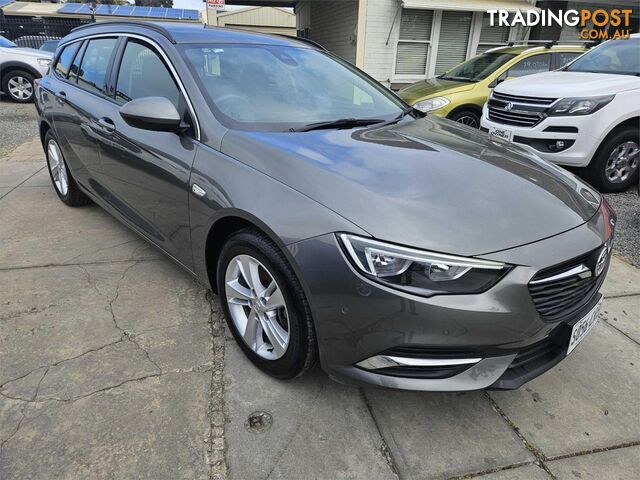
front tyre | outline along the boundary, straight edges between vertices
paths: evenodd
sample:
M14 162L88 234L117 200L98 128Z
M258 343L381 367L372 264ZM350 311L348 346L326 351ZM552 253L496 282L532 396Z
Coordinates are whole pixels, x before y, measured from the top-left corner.
M471 110L462 110L455 113L448 118L451 120L476 129L480 129L480 119L479 115L475 112Z
M222 248L217 267L217 282L219 294L228 325L236 341L250 360L259 368L270 375L282 379L289 379L301 375L314 364L317 356L316 341L310 309L300 283L281 250L271 239L256 229L245 229L231 235Z
M640 159L640 136L636 128L628 128L620 131L607 140L600 146L586 170L588 179L600 192L607 193L622 192L637 182Z
M34 98L34 81L35 77L30 73L18 70L11 71L4 75L2 79L2 90L14 101L20 103L25 103L32 102Z
M89 204L91 201L79 188L67 166L58 142L52 131L48 130L45 136L45 149L47 164L51 180L58 196L67 206L80 206Z

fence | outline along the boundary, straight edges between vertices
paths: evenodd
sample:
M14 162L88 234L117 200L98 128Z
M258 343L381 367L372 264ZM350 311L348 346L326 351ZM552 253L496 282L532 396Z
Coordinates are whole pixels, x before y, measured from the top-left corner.
M12 16L8 15L3 15L0 9L0 35L12 41L21 47L39 48L47 40L55 40L60 39L68 34L75 27L91 22L91 19L47 17Z

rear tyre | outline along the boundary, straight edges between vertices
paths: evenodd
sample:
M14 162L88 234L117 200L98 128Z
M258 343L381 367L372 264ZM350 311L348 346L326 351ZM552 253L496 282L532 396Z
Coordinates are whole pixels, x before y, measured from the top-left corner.
M604 142L598 149L590 163L585 169L585 175L588 181L601 192L606 193L622 192L638 182L640 155L640 135L635 128L627 128L620 131Z
M315 363L317 356L316 339L310 309L301 286L293 270L278 246L268 237L257 229L243 229L230 236L222 248L217 266L217 286L227 323L236 341L248 358L260 369L270 375L282 379L290 379L302 374Z
M9 97L12 100L19 103L26 103L34 101L34 81L35 77L31 74L27 72L18 70L14 70L9 72L2 77L2 89Z
M67 166L57 140L53 133L50 129L45 136L45 151L48 169L55 190L58 196L63 202L69 206L83 206L92 202L79 188Z
M475 112L471 110L461 110L463 111L456 112L448 118L449 119L462 124L476 129L480 128L480 119L479 115Z

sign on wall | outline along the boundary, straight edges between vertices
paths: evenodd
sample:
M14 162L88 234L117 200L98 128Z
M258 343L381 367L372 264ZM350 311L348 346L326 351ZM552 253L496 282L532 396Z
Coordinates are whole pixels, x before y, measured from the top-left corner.
M225 6L225 0L206 0L207 6L209 8L213 8L217 10L224 10Z

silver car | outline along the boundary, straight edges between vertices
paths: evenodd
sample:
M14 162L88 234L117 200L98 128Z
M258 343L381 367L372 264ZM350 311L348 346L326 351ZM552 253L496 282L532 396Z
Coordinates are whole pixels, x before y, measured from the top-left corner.
M12 100L17 102L24 103L33 101L34 95L34 80L40 78L46 74L53 55L51 52L29 48L22 48L13 43L0 35L0 92L4 93Z

